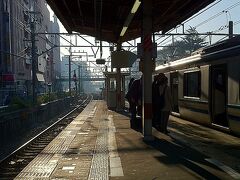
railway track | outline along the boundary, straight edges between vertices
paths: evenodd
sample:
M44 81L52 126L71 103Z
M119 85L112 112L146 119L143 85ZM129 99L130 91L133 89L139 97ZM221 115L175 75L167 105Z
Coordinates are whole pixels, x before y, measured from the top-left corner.
M0 178L1 180L5 180L14 179L21 171L25 167L51 142L65 127L76 117L93 98L93 96L92 95L88 95L85 99L81 101L79 105L78 105L64 116L60 118L54 123L50 126L37 135L17 149L9 155L3 159L0 163Z

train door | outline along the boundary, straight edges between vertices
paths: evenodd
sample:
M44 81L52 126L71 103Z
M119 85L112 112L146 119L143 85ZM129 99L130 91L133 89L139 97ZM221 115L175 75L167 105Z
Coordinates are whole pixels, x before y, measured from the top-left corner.
M178 76L178 72L173 72L175 73L171 73L170 76L170 84L172 96L173 100L172 98L173 104L173 111L178 113L179 112L178 103L178 81L179 83Z
M226 107L227 99L227 69L226 64L222 64L220 65L213 65L211 68L211 96L212 96L211 100L212 104L212 123L218 125L226 127L228 126Z

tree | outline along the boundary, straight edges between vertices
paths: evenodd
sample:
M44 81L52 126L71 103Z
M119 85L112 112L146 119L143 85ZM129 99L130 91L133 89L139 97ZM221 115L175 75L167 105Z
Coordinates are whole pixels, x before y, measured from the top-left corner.
M207 44L207 42L205 42L204 38L201 38L196 29L197 28L191 27L187 30L187 34L189 35L186 35L178 41L174 42L174 44L170 44L170 46L166 47L165 47L161 50L158 51L158 56L157 60L159 61L163 61L174 60L189 56L193 52L202 47L206 46Z
M187 30L187 33L190 35L187 35L183 38L181 39L184 41L185 47L184 47L186 52L187 50L189 53L189 55L193 52L200 48L201 48L207 45L207 41L206 43L205 40L199 36L198 32L197 32L196 28L190 26L190 29Z

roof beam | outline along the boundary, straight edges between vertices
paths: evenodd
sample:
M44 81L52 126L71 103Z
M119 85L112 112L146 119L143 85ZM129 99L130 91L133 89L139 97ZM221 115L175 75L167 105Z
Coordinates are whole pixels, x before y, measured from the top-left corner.
M72 20L72 25L73 23L76 28L76 24L77 25L75 20L72 16L72 13L70 12L72 12L69 8L68 3L67 5L66 0L62 0L64 4L65 8L66 8L70 18L68 18Z
M79 10L79 13L81 18L82 26L85 26L83 18L83 15L80 3L80 0L77 1L77 2Z

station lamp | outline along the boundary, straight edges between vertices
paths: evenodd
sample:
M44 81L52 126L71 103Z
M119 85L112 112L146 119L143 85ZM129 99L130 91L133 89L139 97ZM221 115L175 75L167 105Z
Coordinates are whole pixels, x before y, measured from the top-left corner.
M121 37L124 36L125 32L126 32L128 27L131 22L133 17L134 17L134 15L137 11L141 3L141 1L137 0L135 0L135 2L131 10L131 11L128 16L125 22L121 32L120 35Z
M139 0L136 0L132 8L131 13L134 14L135 14L139 7L141 3Z
M125 33L128 27L126 26L124 26L120 34L120 36L124 36Z

